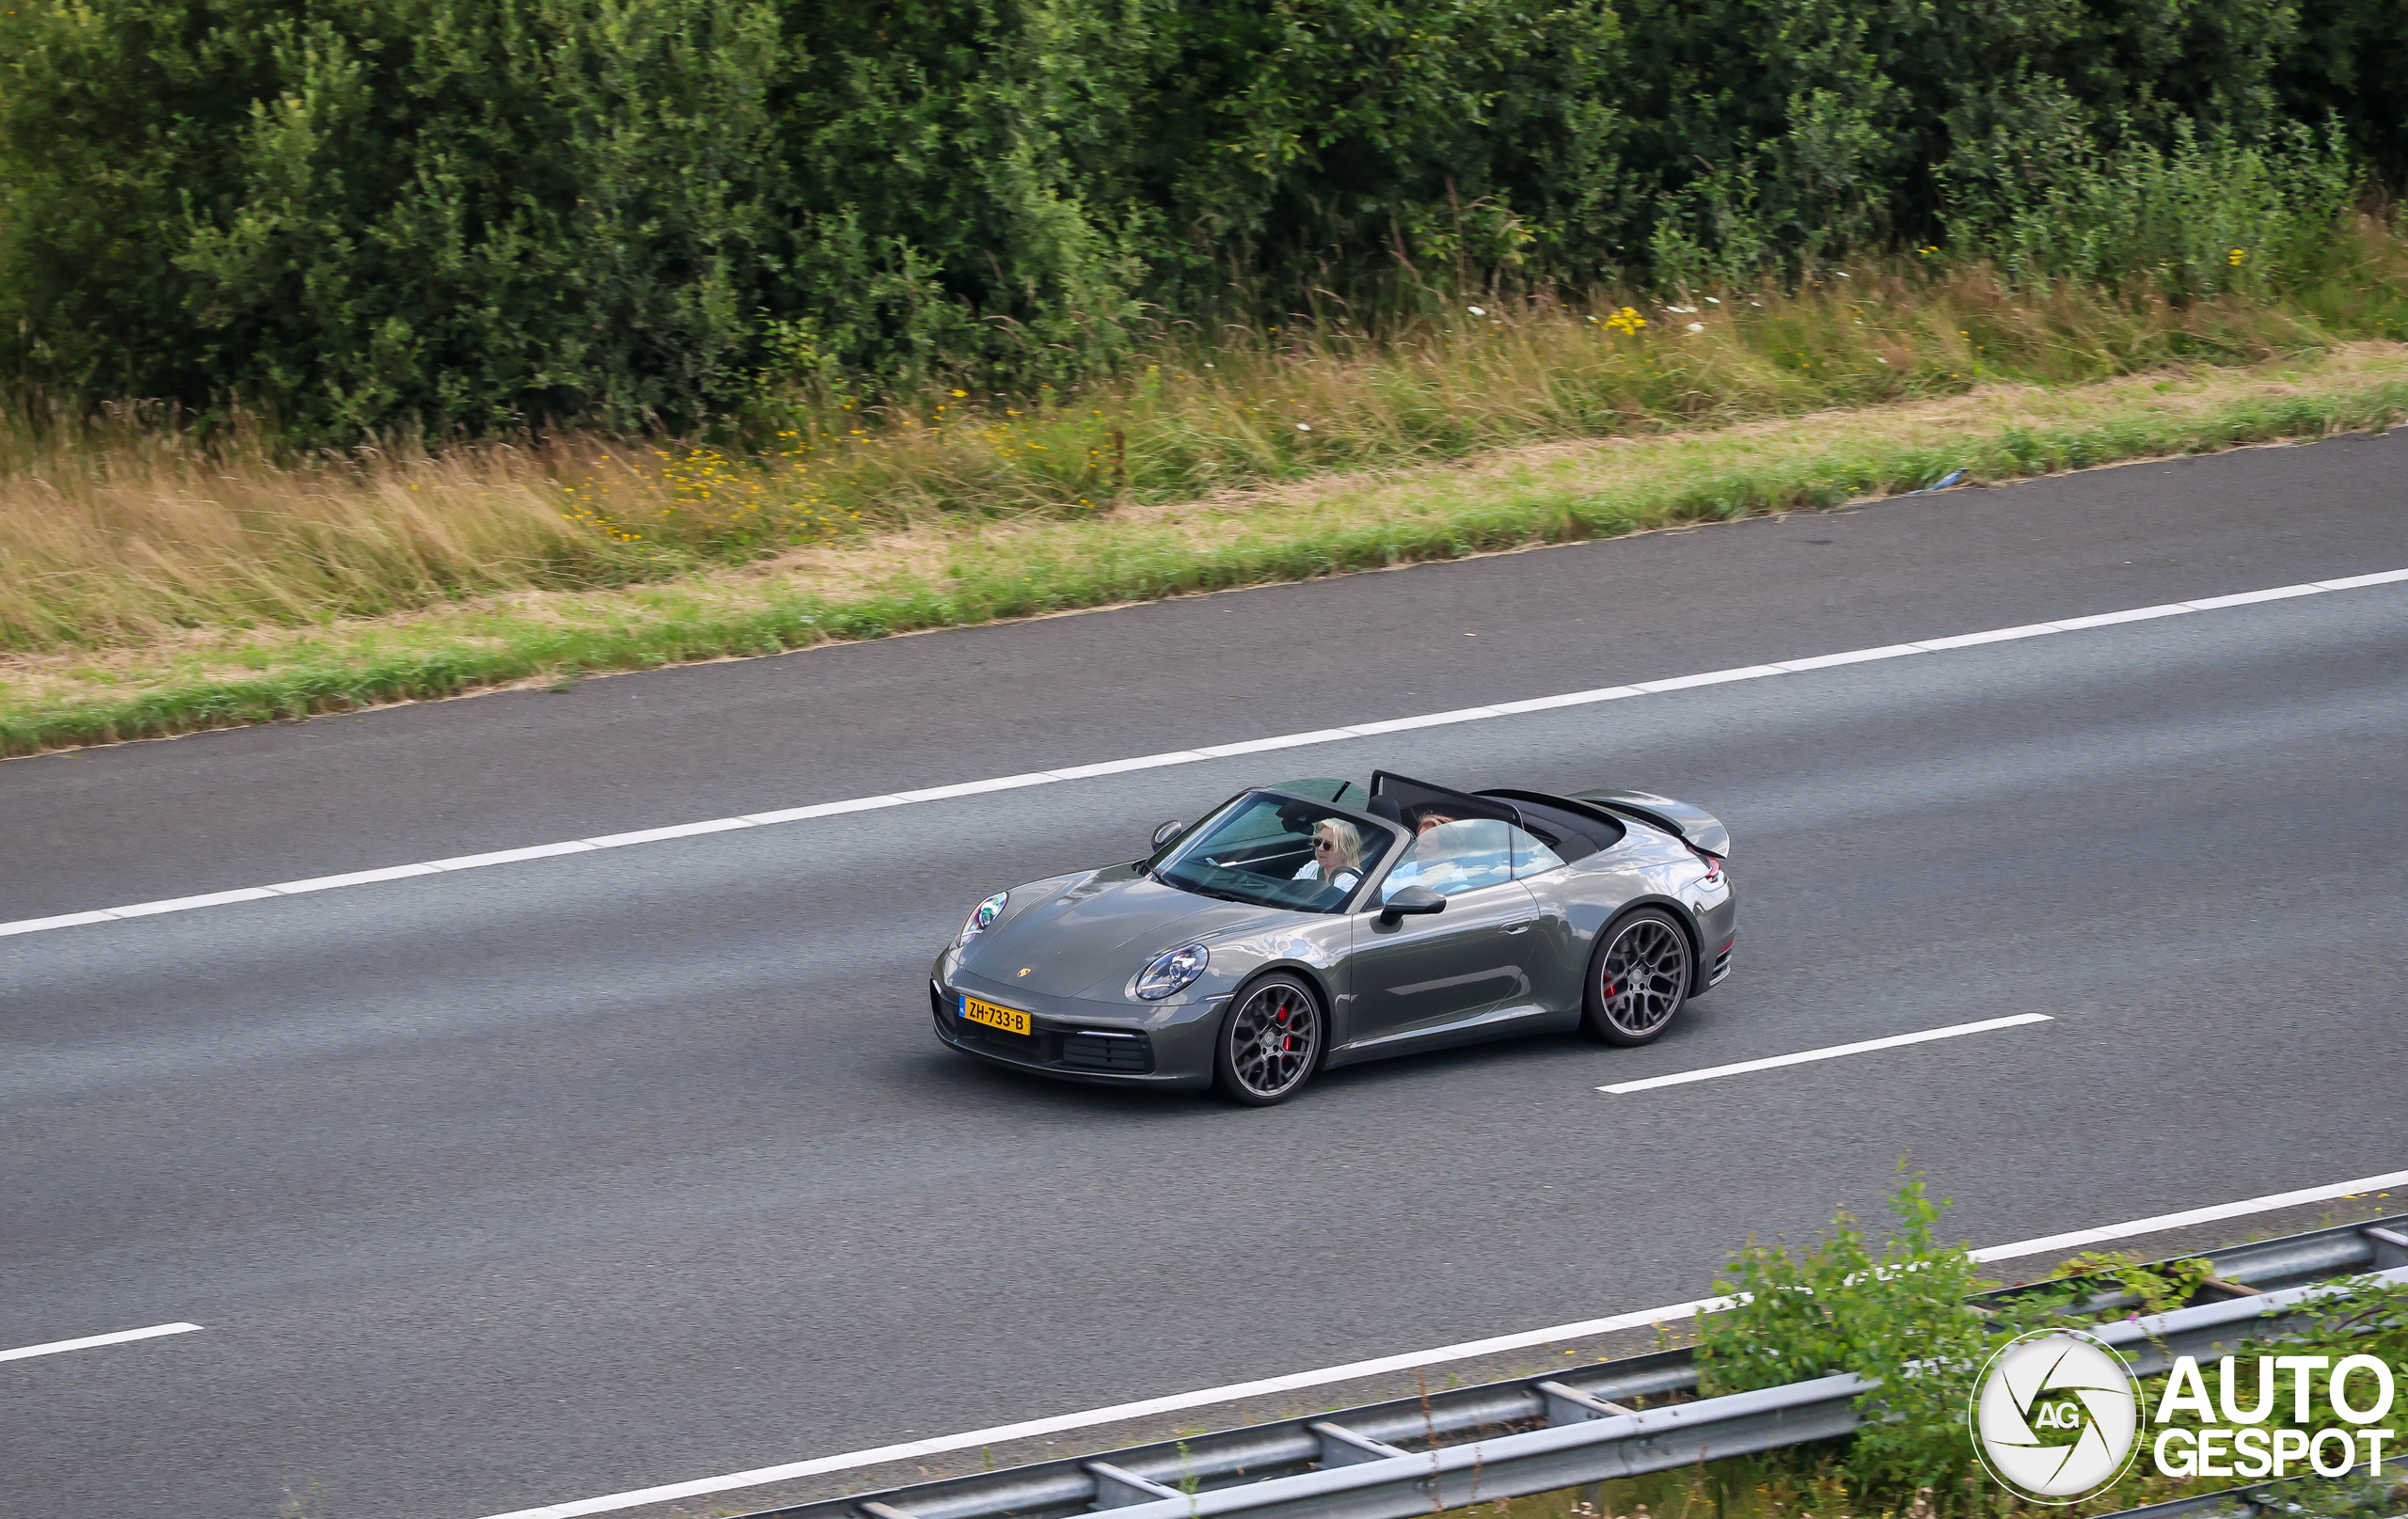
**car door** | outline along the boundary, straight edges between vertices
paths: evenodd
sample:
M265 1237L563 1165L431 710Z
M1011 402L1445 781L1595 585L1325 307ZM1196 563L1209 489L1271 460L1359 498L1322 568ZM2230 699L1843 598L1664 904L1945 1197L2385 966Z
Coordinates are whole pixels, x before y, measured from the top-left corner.
M1493 819L1447 823L1421 835L1352 919L1349 982L1353 995L1343 1049L1358 1055L1387 1045L1402 1046L1529 1001L1532 989L1529 968L1538 907L1529 890L1513 878L1508 826ZM1447 898L1443 911L1382 922L1379 898L1407 884L1422 885Z

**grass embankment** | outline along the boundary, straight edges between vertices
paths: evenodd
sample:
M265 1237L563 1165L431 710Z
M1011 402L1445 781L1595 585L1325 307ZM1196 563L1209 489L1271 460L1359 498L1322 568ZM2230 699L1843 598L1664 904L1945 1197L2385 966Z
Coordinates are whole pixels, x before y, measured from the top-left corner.
M1930 282L1898 277L1680 307L1482 310L1372 344L1327 330L1285 342L1270 332L1174 356L1108 393L1021 405L945 393L869 415L839 395L787 408L766 449L645 448L591 440L289 459L240 439L208 445L143 417L0 433L0 753L147 736L598 672L641 668L1843 502L1928 484L1957 467L1972 482L2385 425L2408 413L2408 346L2336 333L2408 331L2408 257L2395 239L2368 232L2364 276L2308 299L2169 307L2073 291L2025 299L1978 273Z

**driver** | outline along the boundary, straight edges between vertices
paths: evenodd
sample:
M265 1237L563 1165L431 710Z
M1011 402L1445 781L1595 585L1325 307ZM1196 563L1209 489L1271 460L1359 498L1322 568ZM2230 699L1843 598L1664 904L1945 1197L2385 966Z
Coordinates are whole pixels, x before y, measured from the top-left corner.
M1388 894L1406 885L1418 885L1447 896L1510 878L1507 835L1504 823L1486 819L1461 820L1427 813L1417 820L1418 837L1402 862L1389 874L1383 890Z
M1313 859L1299 868L1292 879L1323 881L1341 891L1351 891L1361 879L1362 835L1356 826L1340 818L1323 818L1315 828L1313 838Z

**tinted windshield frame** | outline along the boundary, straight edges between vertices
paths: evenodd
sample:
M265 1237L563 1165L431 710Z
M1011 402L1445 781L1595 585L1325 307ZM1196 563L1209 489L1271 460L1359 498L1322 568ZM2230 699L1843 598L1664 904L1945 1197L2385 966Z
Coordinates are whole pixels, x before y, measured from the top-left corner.
M1198 822L1146 863L1149 875L1156 881L1196 895L1269 909L1315 915L1343 915L1359 899L1374 877L1383 874L1397 852L1398 831L1385 821L1340 807L1275 788L1255 788L1240 794ZM1244 892L1247 881L1264 879L1257 873L1211 864L1184 878L1175 873L1228 823L1250 805L1265 799L1289 804L1312 815L1314 826L1330 817L1346 822L1361 832L1368 859L1356 867L1358 878L1336 902L1318 904Z

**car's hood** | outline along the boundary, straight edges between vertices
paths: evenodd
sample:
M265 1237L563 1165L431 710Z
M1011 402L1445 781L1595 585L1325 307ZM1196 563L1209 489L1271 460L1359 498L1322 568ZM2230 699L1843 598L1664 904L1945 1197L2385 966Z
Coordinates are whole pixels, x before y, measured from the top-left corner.
M1222 901L1162 884L1120 866L1053 887L1047 899L1016 912L972 941L961 954L960 967L989 981L1047 996L1112 996L1154 956L1191 942L1221 939L1297 918L1293 910Z

